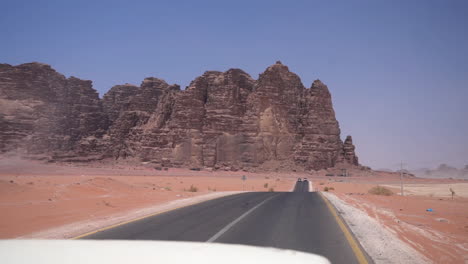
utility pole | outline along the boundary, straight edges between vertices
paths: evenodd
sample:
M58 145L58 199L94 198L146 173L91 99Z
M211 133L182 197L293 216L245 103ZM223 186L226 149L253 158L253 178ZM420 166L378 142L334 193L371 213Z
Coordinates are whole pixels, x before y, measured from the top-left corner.
M404 196L403 185L403 162L401 161L400 171L400 175L401 189L401 196Z
M243 175L241 179L242 179L243 183L243 191L245 191L245 180L247 179L245 175Z

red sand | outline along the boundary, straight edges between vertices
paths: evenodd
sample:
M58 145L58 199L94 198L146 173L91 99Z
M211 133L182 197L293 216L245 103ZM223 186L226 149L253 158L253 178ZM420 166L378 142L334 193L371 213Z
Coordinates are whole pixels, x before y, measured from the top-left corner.
M367 191L379 183L399 183L399 177L386 175L378 178L372 177L364 177L348 178L334 177L332 181L328 178L316 178L314 182L315 187L322 191L324 187L334 187L331 191L350 204L364 211L394 232L404 241L436 263L467 263L468 259L468 200L465 193L459 193L454 200L448 197L437 197L430 193L426 195L412 195L410 190L413 182L419 186L424 185L430 186L443 183L447 184L447 193L449 194L449 186L457 186L453 188L465 192L466 182L445 179L441 180L433 179L429 180L423 179L405 179L405 185L408 190L406 196L397 195L399 188L390 188L395 194L391 196L372 195ZM434 212L426 212L430 207ZM334 182L343 179L347 182ZM465 189L457 188L462 185Z
M241 172L210 172L202 171L198 172L181 169L171 169L167 171L158 171L146 168L119 168L115 169L103 168L69 167L51 165L47 166L35 163L28 168L12 169L4 167L0 168L0 209L2 213L0 220L0 238L14 238L55 227L90 219L100 219L104 217L156 205L175 200L221 191L254 191L268 191L272 188L276 191L290 191L295 183L294 178L245 173ZM246 175L247 179L244 183L241 179L242 175ZM198 190L190 191L191 185Z

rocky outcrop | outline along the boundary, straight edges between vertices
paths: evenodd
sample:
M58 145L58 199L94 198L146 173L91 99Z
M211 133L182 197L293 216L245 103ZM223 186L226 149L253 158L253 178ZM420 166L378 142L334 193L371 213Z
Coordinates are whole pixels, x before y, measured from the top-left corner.
M130 104L133 97L139 89L139 87L134 85L128 84L123 85L117 85L111 88L104 96L102 100L104 110L107 114L111 125L115 120L119 118L120 114L130 109Z
M96 91L92 88L91 81L84 81L74 77L66 78L54 70L48 65L37 63L30 63L17 66L5 64L0 64L0 98L1 102L0 115L0 122L1 152L18 151L25 155L47 155L53 158L80 157L86 159L95 155L101 155L103 150L98 142L107 131L108 125L107 115L103 111L101 102Z
M167 93L175 92L180 90L179 86L175 85L169 85L163 80L151 77L144 80L140 87L129 85L118 85L111 88L109 92L104 95L103 100L104 108L111 121L111 125L108 132L109 138L109 146L106 154L117 159L135 156L143 157L134 151L142 151L140 142L138 138L142 133L142 129L147 123L152 114L158 109L158 105L162 98L167 99Z
M355 153L355 146L353 145L352 138L351 136L347 136L343 144L342 149L339 156L338 163L342 163L354 165L358 165L358 158Z
M2 107L0 116L2 144L0 148L2 152L23 148L29 154L52 154L53 158L94 156L141 160L166 166L207 167L232 170L253 168L264 169L323 169L342 164L359 165L350 135L343 144L340 138L340 130L332 105L331 96L327 86L317 79L309 89L305 88L297 75L289 71L287 66L278 62L267 68L256 81L240 69L231 69L225 72L208 71L196 79L184 90L156 78L146 78L139 87L129 84L113 86L101 101L89 81L83 81L72 77L68 79L52 70L49 66L36 63L16 66L0 65L0 100L10 107ZM29 148L21 144L28 141Z

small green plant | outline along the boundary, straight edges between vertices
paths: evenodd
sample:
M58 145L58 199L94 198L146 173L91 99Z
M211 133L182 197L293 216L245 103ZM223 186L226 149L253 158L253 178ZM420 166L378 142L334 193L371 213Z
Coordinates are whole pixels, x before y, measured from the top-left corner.
M269 192L274 192L274 188L270 187L272 188L269 188Z
M449 189L451 193L452 201L454 199L454 195L456 194L454 190L451 188Z
M367 191L371 194L378 195L390 196L394 194L393 193L390 189L380 186L377 186L373 187Z
M264 188L268 188L268 183L265 183L264 186Z

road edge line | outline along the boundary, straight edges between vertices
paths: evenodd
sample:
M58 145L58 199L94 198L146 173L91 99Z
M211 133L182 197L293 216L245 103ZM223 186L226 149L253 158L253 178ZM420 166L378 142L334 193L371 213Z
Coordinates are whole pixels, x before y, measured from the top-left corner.
M92 231L76 236L70 238L67 240L75 240L83 238L87 236L92 235L96 233L114 228L127 224L141 220L147 218L179 209L190 206L205 202L216 199L230 196L239 194L241 193L234 193L232 194L231 194L206 200L199 201L183 205L173 208L157 212L130 220L129 220L115 224L108 226Z
M371 258L364 252L364 251L352 232L339 214L338 214L336 209L326 197L320 192L318 192L320 196L323 200L334 217L337 223L344 234L357 260L359 264L367 264L372 263L374 262L367 260Z

